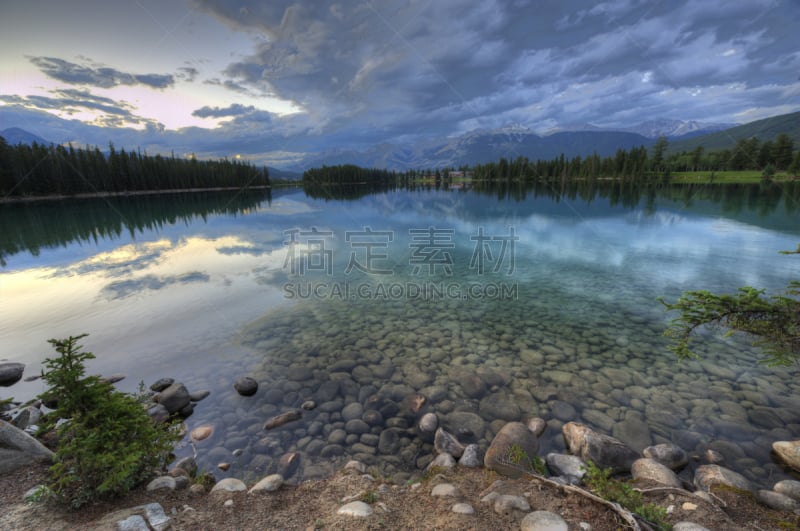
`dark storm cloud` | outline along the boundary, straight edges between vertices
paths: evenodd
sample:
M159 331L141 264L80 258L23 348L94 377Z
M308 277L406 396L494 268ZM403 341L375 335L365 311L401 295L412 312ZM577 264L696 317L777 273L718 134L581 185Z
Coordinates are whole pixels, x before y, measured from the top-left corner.
M256 110L254 106L246 106L239 104L231 104L230 106L223 108L205 106L192 112L193 116L204 118L212 117L216 118L223 117L238 116L250 113Z
M199 271L195 271L176 276L164 276L146 275L136 279L117 281L111 283L104 287L101 292L107 299L111 300L122 299L141 292L151 290L160 290L166 287L178 284L184 284L200 282L207 282L211 279L208 274Z
M270 85L279 97L291 99L313 114L316 127L327 133L371 130L384 137L421 131L449 133L474 126L498 126L511 121L533 126L548 122L609 121L609 117L638 114L640 121L658 112L677 119L720 119L729 109L768 106L768 102L751 98L762 85L796 83L796 72L784 73L765 65L793 64L798 47L785 21L800 14L800 5L786 0L734 0L723 2L647 2L639 0L614 0L598 3L581 1L543 2L444 0L411 4L397 1L353 3L296 1L258 2L195 0L196 4L233 28L263 35L251 55L231 63L225 72L231 82L245 87Z
M190 82L194 81L199 74L199 69L192 67L180 67L177 69L179 73L175 76Z
M29 57L30 62L39 68L45 75L63 82L73 84L89 85L101 88L110 88L121 85L135 85L139 84L158 89L168 88L174 85L174 77L170 74L130 74L109 67L80 65L59 58L49 57Z

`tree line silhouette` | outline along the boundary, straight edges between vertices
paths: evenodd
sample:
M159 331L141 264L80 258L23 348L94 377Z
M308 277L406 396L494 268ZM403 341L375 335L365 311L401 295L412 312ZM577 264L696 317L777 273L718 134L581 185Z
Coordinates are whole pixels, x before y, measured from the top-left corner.
M187 159L157 155L153 156L137 151L118 150L110 143L108 153L103 153L98 147L76 148L70 145L19 144L11 146L0 136L0 195L7 197L115 193L205 188L248 187L268 186L270 182L267 169L257 167L247 162L235 160L198 160L193 156Z

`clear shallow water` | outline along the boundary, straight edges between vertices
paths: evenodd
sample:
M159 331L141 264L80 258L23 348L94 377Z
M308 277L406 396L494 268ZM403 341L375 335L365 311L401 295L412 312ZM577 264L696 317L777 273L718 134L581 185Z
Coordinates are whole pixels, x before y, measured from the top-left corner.
M746 284L777 290L798 275L798 257L778 255L777 250L795 248L800 238L800 214L779 201L769 207L745 194L739 203L655 198L614 202L602 196L587 200L529 195L520 201L465 192L395 191L348 201L313 199L293 189L266 198L206 197L205 202L132 198L119 203L84 200L55 215L53 205L26 205L25 215L3 216L2 230L17 247L5 245L0 280L0 339L4 358L27 363L26 375L37 373L49 349L45 339L90 332L84 346L98 355L92 371L127 373L122 389L170 375L194 390L206 388L213 392L187 420L187 426L213 425L214 436L196 445L201 465L220 474L253 479L277 469L280 456L295 451L301 455L293 480L323 476L354 455L388 475L406 473L426 464L431 452L427 439L416 431L406 396L419 391L428 398L424 411L437 412L444 427L486 447L502 422L538 415L548 420L541 451L562 450L561 423L577 419L638 446L671 440L694 452L711 446L724 454L729 466L768 486L786 475L769 457L772 441L800 437L800 392L796 370L771 370L754 362L755 353L740 338L707 337L695 344L704 361L678 364L666 348L662 333L669 317L654 299L661 294L672 300L687 288L729 291ZM263 431L264 420L312 398L319 407L278 430ZM262 383L256 397L239 397L231 386L236 377L250 374ZM46 244L32 226L48 222L74 229ZM7 393L24 400L43 390L40 381L14 385ZM91 211L94 223L67 221ZM225 474L215 468L222 461L234 464ZM364 236L366 226L383 234ZM193 452L187 442L180 455Z

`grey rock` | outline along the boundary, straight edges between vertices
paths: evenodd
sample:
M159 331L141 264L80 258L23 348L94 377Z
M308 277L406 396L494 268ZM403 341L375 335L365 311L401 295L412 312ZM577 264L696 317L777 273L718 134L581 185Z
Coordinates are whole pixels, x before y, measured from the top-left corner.
M191 392L189 396L192 403L193 402L197 402L201 401L210 395L210 390L198 390L200 391Z
M170 414L176 413L190 403L190 397L187 388L181 383L173 383L162 391L158 397L158 402L167 409Z
M433 467L451 468L455 467L456 463L454 457L447 453L439 453L428 465L426 468L429 469Z
M612 436L627 444L635 450L640 451L652 443L652 439L649 427L645 422L629 415L622 421L614 424L612 431Z
M509 421L517 421L520 417L520 411L519 407L512 398L503 393L492 393L484 397L480 402L479 409L480 413L485 419L494 420L498 419Z
M149 482L146 488L147 491L166 490L174 491L176 488L176 482L174 477L170 476L161 476L155 478Z
M277 490L284 484L284 479L282 475L278 474L272 474L265 477L254 485L248 492L250 494L266 492L272 492Z
M568 531L568 525L560 516L554 513L546 511L535 511L526 515L521 522L521 531Z
M638 453L624 443L612 437L596 432L590 428L579 423L569 422L562 427L562 432L570 452L581 457L585 461L593 461L600 469L611 468L613 473L628 472L633 462L639 457Z
M602 430L610 433L615 425L615 421L603 412L592 409L587 409L582 412L582 416L585 422Z
M192 478L196 473L198 468L195 458L191 456L187 456L177 461L170 471L170 475L174 477L180 475L184 475Z
M143 516L138 514L134 514L116 523L116 527L117 531L150 531L150 530Z
M251 377L245 376L241 377L234 382L234 388L240 396L251 396L255 394L258 390L258 382Z
M567 422L574 420L577 416L577 411L570 403L559 400L554 400L550 407L552 415L562 421Z
M307 400L302 403L300 407L304 410L310 411L316 408L317 406L316 402L312 400Z
M464 447L464 452L457 462L461 466L475 468L480 467L482 463L479 446L476 444L470 444Z
M451 455L455 458L460 458L464 451L464 445L459 442L456 437L441 428L438 428L435 433L434 442L434 447L438 453L447 453Z
M440 483L432 488L431 495L435 497L455 497L459 496L459 492L455 486L449 483Z
M150 387L150 389L155 392L160 392L167 388L176 381L172 378L162 378L154 382Z
M265 422L264 429L268 430L282 426L285 424L298 420L303 416L300 410L291 410L272 417Z
M673 531L712 531L696 523L690 522L682 521L677 523L672 527Z
M434 413L425 413L420 420L418 425L420 430L424 432L432 433L436 431L438 427L438 416Z
M800 503L788 496L774 491L764 490L760 490L756 493L756 497L759 502L771 508L779 511L792 512L800 508Z
M389 428L391 429L386 429L381 432L378 447L379 452L383 454L392 455L396 454L399 449L399 434L397 429Z
M164 531L170 527L170 518L166 516L164 509L159 503L149 503L143 506L145 513L145 517L148 523L153 530L154 531Z
M370 431L370 426L365 422L359 418L347 421L345 427L345 431L349 434L354 434L359 435L367 433Z
M515 511L513 510L525 511L530 511L530 506L527 500L522 496L503 494L498 494L494 499L494 509L497 514L505 514Z
M474 514L474 508L468 503L456 503L451 507L451 511L457 514L461 514L468 515Z
M357 517L367 517L373 514L373 510L371 506L361 501L354 501L344 505L338 509L337 513Z
M54 454L36 439L24 431L19 429L10 423L0 420L0 474L4 474L35 462L51 462L54 458Z
M518 446L530 459L538 454L539 442L535 435L528 429L526 425L519 422L509 422L502 427L492 441L484 458L484 466L501 474L514 478L519 477L526 471L533 471L527 459L520 463L510 463L510 454L512 446Z
M372 427L379 426L383 425L383 415L379 411L375 410L366 410L362 415L362 420Z
M170 414L166 407L161 404L155 404L154 406L149 408L147 411L148 416L156 423L161 423L165 422L170 418Z
M278 474L279 474L285 478L289 478L294 474L298 467L300 462L300 454L295 451L282 455L278 462L277 469Z
M586 473L587 465L580 457L571 455L555 453L548 453L545 459L548 469L555 475L565 476L581 480Z
M740 474L721 466L720 465L701 465L695 470L694 483L697 488L708 491L712 485L725 485L745 490L754 491L752 483Z
M247 490L246 485L241 480L233 478L226 478L221 480L215 484L211 491L212 493L217 492L238 492Z
M800 501L800 481L792 480L782 480L774 485L773 488L774 491L789 497L797 501Z
M17 362L0 362L0 386L8 387L12 385L21 379L24 371L25 364Z
M344 407L341 413L344 420L347 421L358 419L360 420L363 413L363 407L359 402L354 402L349 404Z
M670 443L663 443L653 446L649 446L643 450L643 455L648 458L653 459L673 470L680 469L688 463L688 457L685 451L677 445Z
M113 384L123 380L126 378L126 375L121 373L114 373L110 375L100 378L100 381L110 384Z
M486 383L479 375L472 373L462 373L459 378L459 382L464 393L467 397L475 399L476 398L480 398L486 393L487 389Z
M778 441L773 443L772 447L775 452L787 465L796 470L800 471L800 440L795 440L793 441Z
M634 479L643 479L652 481L667 486L677 488L681 488L682 484L680 480L677 476L671 469L655 460L648 458L642 458L635 461L631 467L631 474Z
M484 436L486 429L486 421L478 415L474 413L462 411L455 411L447 415L446 419L446 423L452 431L459 434L464 433L471 433L477 440Z
M12 418L12 424L21 430L24 430L28 427L37 425L42 415L41 409L32 406L28 406L19 410L16 415Z
M528 429L532 431L536 437L541 437L547 427L547 422L543 419L538 417L534 417L529 419L526 423Z

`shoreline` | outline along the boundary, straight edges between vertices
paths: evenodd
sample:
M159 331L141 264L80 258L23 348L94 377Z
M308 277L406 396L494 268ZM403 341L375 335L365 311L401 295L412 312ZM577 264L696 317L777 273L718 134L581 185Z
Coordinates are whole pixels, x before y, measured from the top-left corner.
M180 189L148 190L112 192L103 192L85 193L70 195L60 194L37 196L8 196L0 198L0 204L5 204L29 202L44 201L51 201L69 199L87 199L113 197L140 196L149 195L204 192L231 191L268 190L273 187L270 185L258 185L260 186L236 187L212 187Z

